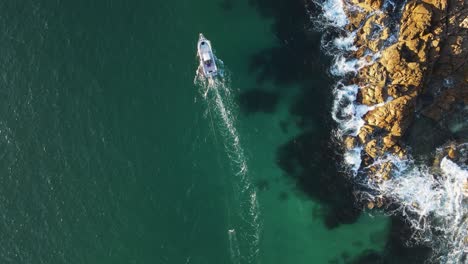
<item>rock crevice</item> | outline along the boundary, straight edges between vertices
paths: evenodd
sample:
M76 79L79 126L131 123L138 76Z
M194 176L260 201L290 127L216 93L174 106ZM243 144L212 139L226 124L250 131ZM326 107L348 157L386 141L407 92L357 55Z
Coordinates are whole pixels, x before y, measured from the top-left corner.
M403 158L407 152L406 144L402 139L417 113L437 122L447 117L457 105L466 108L468 101L468 71L466 66L467 50L468 11L463 0L408 0L398 17L385 9L381 0L350 0L355 8L348 8L347 13L349 21L348 30L356 31L355 45L357 49L354 53L354 57L361 58L378 55L375 62L361 68L351 82L360 86L356 103L375 107L363 116L364 123L357 135L357 142L363 147L364 165L369 166L376 159L390 153ZM374 168L373 172L382 171L382 168ZM356 140L345 139L346 142L356 142ZM379 176L384 178L389 176L384 173ZM346 144L351 148L356 144Z

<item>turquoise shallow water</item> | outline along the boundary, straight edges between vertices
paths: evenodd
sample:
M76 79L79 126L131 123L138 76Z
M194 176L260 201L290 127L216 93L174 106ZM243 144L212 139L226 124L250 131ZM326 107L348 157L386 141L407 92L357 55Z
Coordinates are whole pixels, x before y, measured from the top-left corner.
M247 176L256 188L261 223L258 256L252 261L259 263L315 263L344 262L368 249L381 250L385 245L388 221L384 218L361 215L355 223L328 228L324 216L328 206L324 199L305 193L293 177L277 165L282 163L279 149L305 132L317 133L317 143L329 132L320 119L305 119L303 112L324 105L322 95L327 93L326 61L316 49L314 65L323 65L304 83L300 73L278 72L275 58L281 57L280 64L290 64L293 70L300 64L287 58L301 56L301 51L273 27L280 21L284 31L299 32L288 12L286 1L272 2L268 9L262 1L148 1L41 1L25 1L5 1L0 4L1 73L0 142L2 149L0 158L0 232L1 236L0 259L2 263L231 263L233 259L228 229L244 225L236 209L235 189L238 179L224 145L226 141L218 123L211 124L210 112L214 106L205 100L193 82L197 65L195 50L198 33L203 32L213 43L218 57L223 60L231 77L232 105L229 109L237 119L234 123L249 166ZM311 104L295 109L294 103L303 96L304 85ZM242 255L249 246L243 244L241 229L236 229ZM317 188L331 188L326 184L317 180ZM323 108L318 116L328 116L328 110ZM287 57L276 51L290 50Z

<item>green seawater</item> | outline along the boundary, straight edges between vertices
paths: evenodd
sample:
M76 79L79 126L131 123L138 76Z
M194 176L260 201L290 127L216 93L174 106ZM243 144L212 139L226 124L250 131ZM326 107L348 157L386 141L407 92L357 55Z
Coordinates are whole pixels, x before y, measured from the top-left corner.
M385 217L362 214L356 222L327 229L320 211L325 206L299 189L295 180L278 166L278 148L305 131L291 112L291 103L298 94L299 83L267 80L260 82L252 58L258 52L288 45L288 41L280 38L273 29L276 13L265 14L250 0L150 1L99 0L61 1L6 0L0 4L0 263L113 263L185 263L200 264L249 263L346 263L366 250L382 251L385 246L389 223ZM238 191L244 187L237 172L222 119L216 117L217 106L209 97L205 98L201 87L193 83L197 67L196 44L200 31L212 41L217 57L223 61L230 78L228 85L230 96L220 95L231 115L248 168L245 176L259 205L253 213L261 224L256 229L242 228L249 224L240 208ZM279 91L274 111L246 112L239 99L243 93L259 89ZM330 90L325 71L318 74L310 93ZM308 130L329 133L320 122L307 125ZM250 243L247 232L259 233L259 243ZM311 108L325 99L313 95L310 100ZM249 251L256 252L253 258L245 256ZM316 64L328 64L319 57ZM321 115L330 115L325 107ZM235 238L229 230L235 230Z

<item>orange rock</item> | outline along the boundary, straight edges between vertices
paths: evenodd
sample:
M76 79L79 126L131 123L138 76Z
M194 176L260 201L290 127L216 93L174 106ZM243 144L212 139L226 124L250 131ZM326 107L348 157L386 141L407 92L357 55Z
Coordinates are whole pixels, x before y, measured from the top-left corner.
M374 158L374 159L383 154L383 151L381 147L378 143L377 139L373 139L368 142L367 143L364 148L365 152L371 157Z
M381 8L382 4L382 0L351 0L351 3L369 12L377 10Z
M435 8L439 9L441 11L445 10L447 6L447 0L423 0L423 2L424 2L431 5Z
M389 149L389 148L393 147L396 143L395 137L391 136L393 135L388 135L383 138L383 140L384 146Z
M450 149L449 149L447 154L449 158L453 160L453 159L457 159L455 158L459 155L458 154L455 148L454 147L450 147Z
M400 64L401 57L400 56L400 52L399 45L397 44L393 44L393 45L387 48L383 51L381 56L380 63L385 67L388 72L393 72L395 68L398 64Z
M460 28L468 29L468 17L465 17L461 23L459 25Z
M345 148L348 150L350 150L356 147L357 143L356 138L354 137L348 136L344 138L346 139L344 141L345 145Z
M366 143L370 137L373 132L374 128L368 125L364 125L360 130L358 136L359 139L362 144Z
M348 2L360 8L347 10L348 17L357 33L355 43L359 49L353 53L356 58L370 62L369 52L380 52L380 57L376 62L362 68L350 83L359 84L358 103L371 106L381 103L363 117L365 124L360 130L356 138L344 138L346 147L350 148L361 143L364 149L363 163L369 166L370 175L376 182L390 178L392 167L390 163L386 164L372 165L373 161L387 153L391 153L401 158L405 158L406 150L401 139L412 121L418 99L422 92L444 91L435 95L429 94L436 99L425 101L432 104L421 111L423 115L439 120L458 103L468 104L468 70L466 64L468 53L467 33L461 28L468 28L468 19L463 14L467 12L462 0L452 0L448 6L447 0L408 0L404 8L399 25L399 32L390 32L388 17L384 12L374 12L382 7L382 0L350 0ZM460 85L449 89L445 87L439 89L430 82L438 82L439 86L447 76L455 78ZM392 33L397 33L398 41L387 47L383 47L383 40L387 40ZM370 207L381 206L378 201L374 201ZM387 102L391 95L392 100Z
M377 205L379 208L383 206L384 202L384 200L380 197L378 197L377 200Z

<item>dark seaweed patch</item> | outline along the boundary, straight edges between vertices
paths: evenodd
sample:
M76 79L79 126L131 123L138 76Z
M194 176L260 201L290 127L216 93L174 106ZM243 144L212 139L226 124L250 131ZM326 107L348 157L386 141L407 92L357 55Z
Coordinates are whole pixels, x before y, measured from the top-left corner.
M279 193L278 198L280 201L285 201L289 199L289 194L287 192L283 191Z
M310 197L326 206L324 219L325 223L328 228L333 228L345 223L352 223L359 217L361 210L355 205L352 187L346 179L346 177L337 170L336 164L339 160L336 156L328 143L328 139L320 138L324 136L316 132L305 132L279 148L277 161L279 166L291 177L295 180L297 187Z
M265 191L269 189L270 185L269 181L265 179L260 179L255 182L255 186L256 186L258 190L263 191Z
M243 112L247 114L259 112L270 113L274 112L277 105L280 96L276 93L257 89L252 89L245 92L241 93L239 97L239 101L240 107Z

